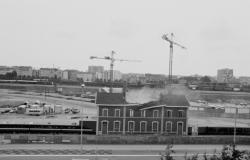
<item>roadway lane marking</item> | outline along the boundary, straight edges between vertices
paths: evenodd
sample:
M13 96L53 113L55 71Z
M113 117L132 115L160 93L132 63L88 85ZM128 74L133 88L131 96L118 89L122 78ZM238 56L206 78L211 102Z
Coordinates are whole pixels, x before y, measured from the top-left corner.
M11 155L8 154L4 155L0 155L0 157L62 157L66 156L67 157L75 157L73 156L78 157L158 157L163 156L159 154L149 155L87 155L89 154L83 155L85 154L81 155L13 155L15 154ZM171 156L176 157L192 156L195 155L202 156L205 154L188 154L182 153L184 154L171 154ZM207 156L219 155L221 154L210 154L206 153Z

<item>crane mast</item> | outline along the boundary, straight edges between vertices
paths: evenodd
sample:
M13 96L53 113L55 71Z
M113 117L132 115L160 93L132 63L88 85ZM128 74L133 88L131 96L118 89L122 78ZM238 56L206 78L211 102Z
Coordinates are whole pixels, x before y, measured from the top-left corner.
M101 57L91 56L90 59L98 59L109 60L110 62L110 78L109 76L110 80L110 93L114 92L113 91L113 86L114 72L113 74L114 70L114 62L117 61L124 62L122 61L135 62L141 62L137 60L132 60L120 59L116 59L114 58L114 54L116 54L116 53L115 51L111 51L111 56L109 56L111 57L107 56L103 58Z
M170 43L170 47L169 60L169 85L170 85L173 83L172 80L173 82L172 78L173 74L172 76L173 64L173 46L175 45L181 47L182 49L186 49L187 48L174 41L173 40L174 35L172 32L170 38L169 38L167 34L165 34L162 36L162 40L163 39Z

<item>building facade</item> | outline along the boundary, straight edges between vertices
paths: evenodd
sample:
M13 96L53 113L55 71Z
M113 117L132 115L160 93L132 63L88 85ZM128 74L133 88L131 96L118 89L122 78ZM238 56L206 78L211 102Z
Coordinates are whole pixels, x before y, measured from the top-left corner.
M40 74L39 76L39 70L35 69L33 69L32 72L32 77L37 78L39 78Z
M114 70L113 71L113 81L117 81L116 80L118 81L122 79L122 73L120 71ZM106 81L110 81L110 70L106 70L105 72L104 70L104 80Z
M5 74L13 72L15 70L11 67L4 66L0 66L0 75L5 75Z
M102 66L88 66L88 72L91 73L98 73L96 72L100 73L103 73L104 71L104 67Z
M67 70L68 72L68 80L75 81L77 80L77 75L79 71L77 70Z
M175 95L167 95L162 99L158 101L153 101L148 103L142 104L130 104L125 101L122 94L116 93L97 93L97 97L96 102L98 106L97 134L151 134L174 135L187 135L187 111L189 104L185 96Z
M243 76L238 78L240 79L239 80L242 85L250 85L250 77Z
M40 68L39 72L39 76L42 78L61 78L62 76L62 71L56 68Z
M69 75L67 70L63 70L65 71L62 71L62 79L65 80L69 80Z
M123 74L122 76L122 80L126 81L128 83L142 83L142 84L146 83L146 79L144 74L130 73L126 73L128 74Z
M153 82L163 82L167 80L167 77L165 75L159 74L150 74L149 73L145 74L145 76L146 82L150 82L148 83Z
M32 67L30 66L15 66L13 67L16 72L17 72L17 76L21 76L32 77L33 73Z
M81 72L77 73L77 79L79 79L85 82L87 82L92 81L93 77L93 74L86 72Z
M233 74L233 69L230 69L226 68L224 69L219 69L217 72L217 82L222 83L228 83L232 81L234 79Z

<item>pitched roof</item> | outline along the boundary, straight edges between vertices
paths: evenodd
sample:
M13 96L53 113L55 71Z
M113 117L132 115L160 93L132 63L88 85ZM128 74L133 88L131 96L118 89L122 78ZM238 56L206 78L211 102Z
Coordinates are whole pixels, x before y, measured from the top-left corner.
M127 103L124 97L123 93L112 93L98 92L97 95L96 100L96 104L111 104L109 105L118 104L127 104Z
M157 101L153 101L146 103L141 106L141 108L145 108L150 107L163 105L170 106L190 106L189 102L188 101L184 95L178 95L168 94L166 95L161 95L159 100Z

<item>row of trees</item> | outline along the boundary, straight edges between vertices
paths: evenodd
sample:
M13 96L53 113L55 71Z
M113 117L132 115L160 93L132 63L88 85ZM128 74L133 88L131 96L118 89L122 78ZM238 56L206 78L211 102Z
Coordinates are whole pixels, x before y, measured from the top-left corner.
M201 155L200 157L199 154L195 154L191 156L187 156L187 152L183 157L184 157L184 160L250 160L250 152L248 151L241 151L237 149L235 145L231 144L232 145L224 145L222 150L218 153L215 150L212 156L208 156L207 153L203 153L202 157ZM167 145L166 149L164 154L161 153L161 155L160 160L174 160L174 157L171 155L175 153L175 152L173 149L173 145Z
M15 71L11 72L9 72L4 75L0 75L0 79L10 80L14 80L17 79L17 72Z

